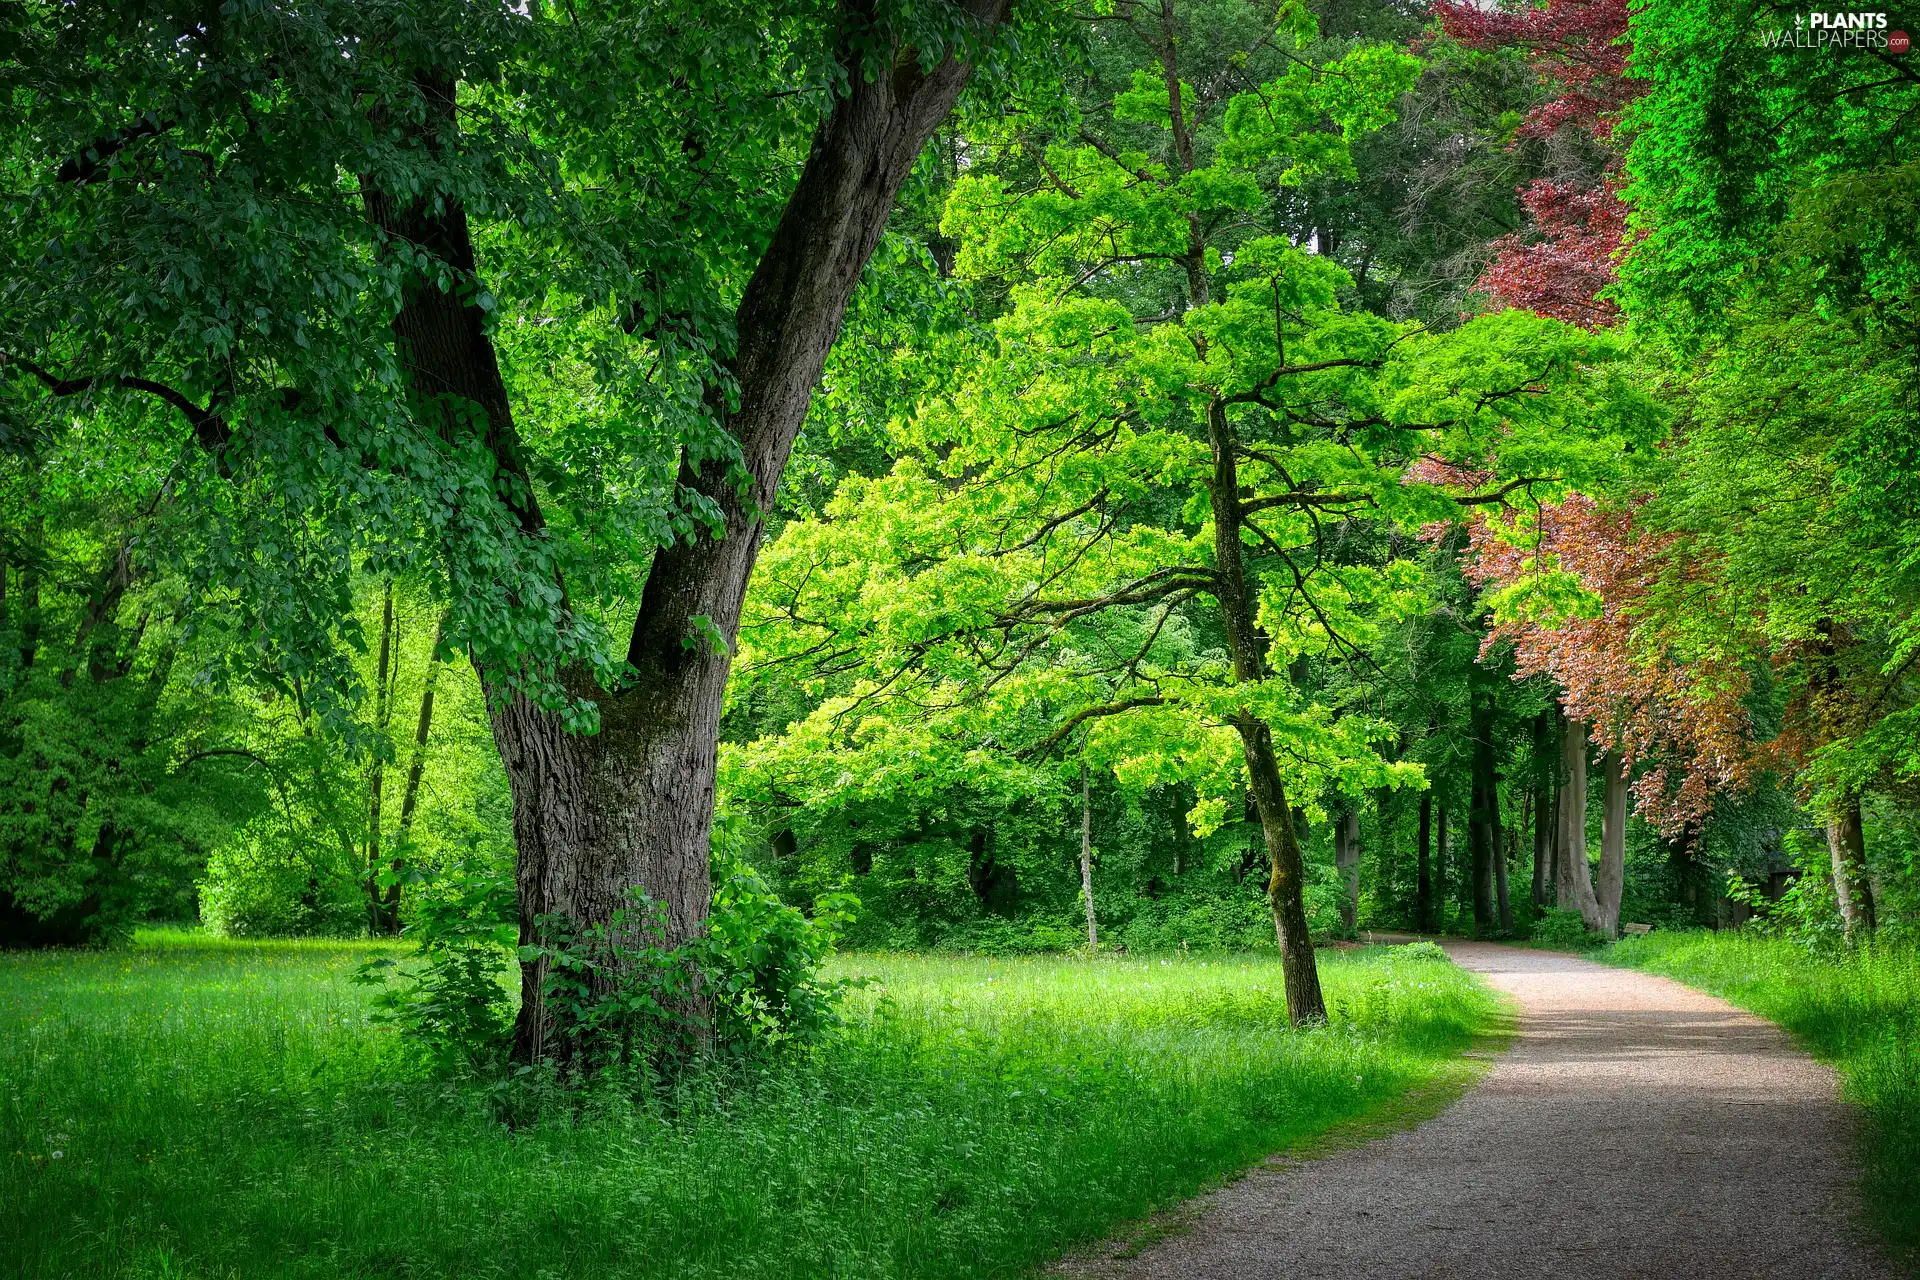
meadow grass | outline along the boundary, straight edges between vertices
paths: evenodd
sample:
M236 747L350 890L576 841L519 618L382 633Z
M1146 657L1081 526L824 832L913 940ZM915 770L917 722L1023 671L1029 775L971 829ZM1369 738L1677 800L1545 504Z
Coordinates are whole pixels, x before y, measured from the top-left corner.
M849 996L847 1027L797 1061L704 1075L641 1103L606 1093L503 1114L481 1089L430 1082L406 1065L389 1029L369 1023L367 991L349 981L366 943L243 944L158 933L117 952L0 955L0 1267L13 1276L275 1277L1010 1276L1187 1196L1262 1156L1462 1072L1459 1056L1495 1008L1484 987L1443 961L1381 950L1321 956L1333 1018L1325 1028L1287 1030L1278 961L1270 956L972 959L901 956L841 957L835 967L869 982Z
M1597 958L1661 974L1722 997L1781 1025L1840 1071L1845 1096L1861 1108L1866 1194L1870 1211L1891 1245L1910 1256L1920 1248L1920 952L1909 946L1881 946L1846 954L1814 951L1795 941L1741 932L1693 931L1622 940Z

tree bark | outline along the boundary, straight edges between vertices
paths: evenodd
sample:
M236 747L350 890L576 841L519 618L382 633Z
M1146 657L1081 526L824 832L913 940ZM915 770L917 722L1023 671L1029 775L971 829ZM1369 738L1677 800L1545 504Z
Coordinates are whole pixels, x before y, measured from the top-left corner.
M1552 866L1556 844L1553 828L1554 808L1554 782L1557 773L1552 746L1552 712L1550 708L1538 713L1533 726L1533 783L1532 804L1534 868L1532 898L1536 910L1547 906L1553 874Z
M1852 947L1868 940L1877 927L1874 897L1867 867L1862 812L1857 794L1847 793L1836 805L1826 824L1835 892L1847 944Z
M1449 867L1449 816L1447 803L1442 798L1436 806L1435 845L1435 916L1434 926L1435 932L1444 932L1447 926L1447 883Z
M1080 858L1079 862L1089 955L1097 950L1098 941L1092 879L1091 850L1091 822L1090 783L1088 769L1084 759L1081 766L1082 796L1082 814Z
M1490 779L1489 809L1495 884L1496 913L1499 928L1504 935L1512 931L1512 917L1509 878L1509 836L1500 821L1500 804L1498 790L1499 776L1497 772Z
M1432 827L1432 798L1429 790L1421 794L1418 810L1416 895L1414 912L1416 929L1421 932L1434 932L1432 916L1433 892L1430 858Z
M1244 707L1234 716L1269 858L1268 899L1282 958L1290 1021L1296 1023L1325 1020L1326 1010L1304 907L1304 863L1274 752L1270 725ZM1254 601L1246 579L1240 532L1243 517L1237 472L1237 443L1223 403L1216 397L1207 410L1213 469L1209 495L1214 522L1215 590L1237 685L1254 685L1265 678L1265 661L1254 623Z
M1588 738L1586 724L1569 717L1563 717L1561 765L1565 782L1560 801L1559 866L1560 880L1556 890L1559 901L1571 909L1577 909L1588 928L1600 932L1602 925L1600 907L1593 885L1587 851L1586 799Z
M1494 928L1495 861L1498 857L1491 806L1493 802L1493 698L1485 687L1483 670L1476 662L1470 673L1470 717L1471 753L1470 804L1468 829L1472 882L1472 907L1475 937L1489 936Z
M1334 828L1335 860L1342 882L1341 915L1343 931L1350 937L1357 932L1357 912L1359 892L1359 869L1361 850L1358 813L1349 808L1338 820Z
M1624 758L1618 750L1609 750L1603 758L1604 801L1603 805L1601 855L1596 895L1599 909L1600 931L1609 938L1618 938L1621 905L1624 888L1625 827L1627 818L1628 780Z

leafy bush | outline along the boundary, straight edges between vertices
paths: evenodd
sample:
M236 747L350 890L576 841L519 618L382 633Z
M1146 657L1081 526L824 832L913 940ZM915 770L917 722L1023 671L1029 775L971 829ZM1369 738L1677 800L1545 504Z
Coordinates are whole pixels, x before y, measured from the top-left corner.
M1582 951L1595 949L1605 944L1606 940L1599 935L1588 930L1579 911L1549 907L1533 924L1530 941L1536 946L1552 950Z
M226 937L351 936L366 929L366 906L356 867L334 845L306 840L276 813L263 814L212 851L199 890L201 921L210 932Z
M859 902L848 894L824 895L809 916L777 899L753 869L721 856L707 932L679 948L665 945L664 909L639 892L606 923L582 927L561 914L537 920L538 941L514 949L514 886L509 873L462 863L443 876L417 882L407 935L420 945L416 961L407 965L379 956L361 967L359 980L381 985L376 1016L397 1026L438 1070L454 1075L503 1065L513 1017L512 961L545 962L544 995L551 1022L544 1051L578 1079L610 1072L645 1072L708 1051L741 1056L811 1041L837 1024L839 999L849 983L821 977L821 966Z
M1728 871L1725 895L1730 900L1745 905L1753 914L1743 927L1751 932L1791 940L1815 949L1841 947L1844 937L1826 850L1800 831L1791 831L1784 840L1786 851L1800 871L1778 899L1771 899L1735 870Z
M820 968L861 906L857 896L832 892L816 899L811 917L778 899L755 870L736 861L717 865L718 876L706 938L693 945L705 985L714 1001L716 1043L730 1048L767 1047L810 1040L839 1023L838 1005L847 982L824 980Z
M1451 960L1443 948L1431 941L1423 939L1410 944L1406 944L1395 948L1392 953L1394 959L1404 961L1428 960L1451 964Z
M1192 895L1155 901L1145 906L1123 932L1123 942L1132 951L1251 949L1275 945L1273 922L1265 897L1249 885L1244 892L1232 895Z
M357 980L383 986L375 998L375 1019L398 1026L404 1038L444 1074L460 1074L487 1069L503 1061L514 1008L508 985L514 937L514 886L510 873L458 863L447 874L428 880L417 877L411 920L405 933L419 944L417 964L399 966L391 957L377 956L359 968Z

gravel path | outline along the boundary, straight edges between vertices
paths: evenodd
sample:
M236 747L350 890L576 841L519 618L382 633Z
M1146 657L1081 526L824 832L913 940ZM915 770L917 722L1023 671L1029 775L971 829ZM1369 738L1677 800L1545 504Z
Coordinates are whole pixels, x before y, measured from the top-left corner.
M1877 1277L1903 1274L1875 1254L1858 1225L1849 1111L1836 1099L1836 1078L1769 1023L1666 979L1545 952L1462 942L1447 947L1454 959L1515 999L1521 1013L1518 1036L1477 1087L1441 1115L1412 1129L1312 1161L1272 1163L1196 1203L1190 1229L1163 1238L1136 1257L1083 1258L1062 1270L1084 1276L1147 1278L1482 1277Z

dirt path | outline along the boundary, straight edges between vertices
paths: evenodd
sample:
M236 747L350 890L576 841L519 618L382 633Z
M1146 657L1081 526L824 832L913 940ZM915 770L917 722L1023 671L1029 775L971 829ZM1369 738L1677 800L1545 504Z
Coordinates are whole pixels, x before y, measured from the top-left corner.
M1448 948L1456 960L1514 998L1522 1015L1518 1036L1477 1087L1444 1113L1420 1126L1316 1161L1274 1163L1200 1201L1190 1229L1164 1238L1136 1257L1081 1260L1069 1274L1138 1278L1497 1277L1878 1277L1904 1274L1875 1255L1858 1226L1849 1112L1836 1099L1836 1078L1769 1023L1668 980L1549 953L1465 942Z

